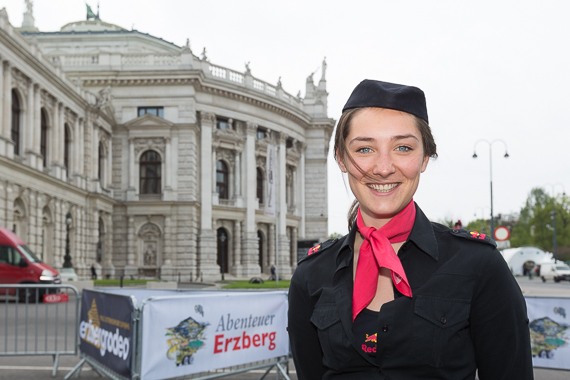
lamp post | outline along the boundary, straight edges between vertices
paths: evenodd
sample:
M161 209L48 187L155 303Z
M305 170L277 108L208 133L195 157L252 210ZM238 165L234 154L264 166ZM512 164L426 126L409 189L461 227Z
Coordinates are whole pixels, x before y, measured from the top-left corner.
M556 261L557 259L557 245L556 226L556 211L552 209L551 214L552 225L553 235L553 257Z
M493 196L493 185L492 162L492 152L494 144L499 143L503 145L505 151L504 158L508 158L509 156L506 143L502 139L497 139L490 141L483 139L479 139L474 145L474 152L472 156L475 160L478 156L476 152L477 146L481 143L486 143L489 147L489 162L490 184L490 234L493 239L494 237L494 219Z
M550 214L552 223L551 227L553 234L552 240L553 250L552 248L553 257L556 261L557 257L557 242L556 219L556 204L558 196L555 192L555 187L560 186L562 190L561 197L563 202L566 195L563 183L556 183L554 184L545 184L551 187L553 200L553 208Z
M68 212L65 217L66 231L65 253L64 258L63 268L73 268L72 261L71 263L70 246L70 230L72 222L72 217L70 213Z

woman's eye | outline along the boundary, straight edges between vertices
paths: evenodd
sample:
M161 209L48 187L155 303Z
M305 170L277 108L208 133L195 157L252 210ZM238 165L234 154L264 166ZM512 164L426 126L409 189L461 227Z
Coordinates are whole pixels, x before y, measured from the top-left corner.
M399 146L395 149L398 151L403 152L407 152L411 150L412 149L408 146Z
M359 153L370 153L372 151L371 148L367 147L361 147L363 148L358 148L356 151Z

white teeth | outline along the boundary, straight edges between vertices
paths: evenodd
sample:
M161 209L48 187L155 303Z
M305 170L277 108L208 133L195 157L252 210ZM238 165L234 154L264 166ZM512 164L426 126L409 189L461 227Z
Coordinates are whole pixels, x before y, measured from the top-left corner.
M377 191L383 192L387 192L391 190L397 186L397 184L383 184L385 185L379 184L370 184L369 187Z

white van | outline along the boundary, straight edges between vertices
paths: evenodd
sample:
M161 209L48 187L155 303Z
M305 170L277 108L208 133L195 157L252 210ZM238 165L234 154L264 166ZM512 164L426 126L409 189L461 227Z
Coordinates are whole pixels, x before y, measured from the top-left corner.
M544 262L540 264L540 270L539 274L543 282L545 282L548 280L552 280L558 282L563 280L570 281L570 266L560 261L556 262Z

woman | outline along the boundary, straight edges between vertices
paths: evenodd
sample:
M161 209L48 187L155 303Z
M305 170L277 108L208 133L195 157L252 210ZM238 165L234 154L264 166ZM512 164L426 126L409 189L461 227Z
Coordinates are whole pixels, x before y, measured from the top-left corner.
M336 129L334 153L341 171L347 173L351 189L356 199L349 213L349 233L345 237L324 243L311 249L308 256L300 262L292 278L289 294L289 334L298 379L474 379L476 375L482 380L524 380L533 378L529 333L525 302L518 286L492 240L481 234L452 229L430 222L413 200L421 174L426 169L430 157L437 157L436 146L429 126L424 92L414 87L365 79L355 88L344 108Z

